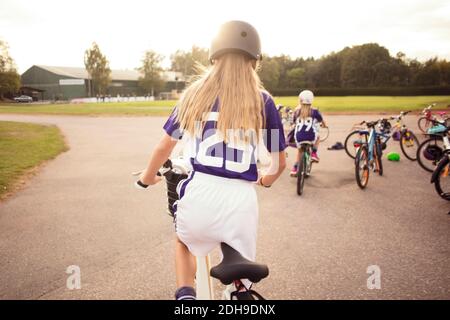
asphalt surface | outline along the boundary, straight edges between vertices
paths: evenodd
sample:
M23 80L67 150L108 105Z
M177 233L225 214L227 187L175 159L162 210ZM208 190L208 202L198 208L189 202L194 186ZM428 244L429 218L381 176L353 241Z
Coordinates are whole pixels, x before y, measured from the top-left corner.
M140 191L133 187L134 178L129 174L144 167L151 150L160 137L164 118L31 116L19 115L0 115L0 120L57 124L66 136L70 149L46 165L27 187L0 204L0 299L172 299L175 288L174 261L174 231L171 218L164 213L166 204L164 185L160 184L148 190ZM270 276L255 287L268 299L450 299L450 203L439 198L429 181L430 175L414 163L403 157L399 163L384 161L385 176L371 175L368 188L362 192L355 183L353 161L342 151L329 151L325 148L337 141L343 142L352 124L365 118L374 119L378 116L327 116L331 134L320 150L321 162L313 166L312 175L306 182L304 196L298 197L295 191L295 179L289 178L288 169L271 189L258 188L260 207L260 218L257 261L270 265ZM81 271L81 290L67 290L67 266L78 265ZM367 285L367 267L378 265L381 271L381 289L368 290ZM289 150L288 165L293 164L294 150ZM387 150L400 150L392 141ZM410 116L409 123L414 124L416 116ZM217 251L213 255L214 263L218 260Z

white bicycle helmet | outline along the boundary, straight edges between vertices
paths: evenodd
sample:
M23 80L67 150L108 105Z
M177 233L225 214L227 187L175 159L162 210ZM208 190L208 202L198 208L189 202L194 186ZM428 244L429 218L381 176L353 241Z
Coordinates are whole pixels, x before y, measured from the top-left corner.
M312 91L308 90L303 90L299 95L299 97L300 103L304 104L308 104L310 105L312 104L314 99L314 95Z

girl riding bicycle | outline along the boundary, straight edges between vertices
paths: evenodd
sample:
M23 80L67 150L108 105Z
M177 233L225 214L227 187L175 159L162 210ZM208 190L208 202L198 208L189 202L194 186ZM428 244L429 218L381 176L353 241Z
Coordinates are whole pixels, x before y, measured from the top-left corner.
M318 151L320 140L318 126L320 123L323 127L327 127L320 112L316 109L312 108L312 104L314 99L314 95L312 91L308 90L303 90L299 95L299 104L294 113L294 138L297 145L304 141L311 141L313 144L311 158L314 162L319 162ZM291 171L291 176L296 176L298 171L298 163L300 159L300 148L297 153L296 162Z
M187 88L164 126L165 134L154 150L147 168L140 177L140 182L145 185L152 185L158 182L157 172L170 155L177 142L183 137L187 144L185 157L189 158L192 171L187 179L180 182L177 189L180 199L176 204L175 223L177 236L176 251L176 270L177 282L176 299L195 299L194 280L196 269L194 256L202 257L223 242L235 249L246 259L255 261L258 217L258 205L253 181L264 187L270 187L280 175L285 167L285 143L282 124L272 97L265 91L255 70L261 57L260 41L256 30L250 24L240 21L230 21L222 26L217 37L213 40L209 54L212 66ZM271 165L267 173L258 177L257 160L261 144L266 146L272 157ZM236 282L237 299L248 297L251 282L246 279Z

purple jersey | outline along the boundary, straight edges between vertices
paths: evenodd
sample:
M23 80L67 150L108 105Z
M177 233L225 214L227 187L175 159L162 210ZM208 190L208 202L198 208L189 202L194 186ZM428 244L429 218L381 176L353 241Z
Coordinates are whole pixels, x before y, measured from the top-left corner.
M317 136L319 123L323 121L322 116L317 109L311 109L311 116L304 119L300 119L300 110L297 110L294 115L295 131L295 139L297 143L304 141L315 141Z
M217 132L216 128L219 112L219 104L217 100L207 118L201 139L196 137L189 137L187 142L189 145L187 151L193 170L217 176L236 179L241 179L251 181L256 181L258 176L257 169L258 147L254 141L247 143L240 143L232 141L225 143L221 134ZM262 92L265 108L265 125L263 135L263 141L265 146L269 152L279 152L284 150L286 146L281 120L273 99L267 94ZM181 139L182 133L179 128L179 124L176 120L176 116L177 108L176 107L163 127L167 134L177 139Z

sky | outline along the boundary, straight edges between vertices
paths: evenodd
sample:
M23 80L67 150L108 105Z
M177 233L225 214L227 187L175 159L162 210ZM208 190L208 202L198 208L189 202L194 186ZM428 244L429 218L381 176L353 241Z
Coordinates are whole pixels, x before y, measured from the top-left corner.
M450 0L379 0L375 1L359 0L279 0L273 1L257 0L145 0L110 1L104 0L0 0L0 38L9 44L9 51L21 74L34 64L82 67L84 51L95 41L108 59L112 69L133 69L139 66L145 50L153 50L165 55L163 67L170 67L170 55L178 49L189 50L193 44L206 48L221 24L230 20L243 20L252 24L260 34L263 52L269 55L287 54L293 57L319 57L350 46L371 42L376 42L390 50L391 56L402 50L409 58L416 58L422 61L435 56L450 60Z

